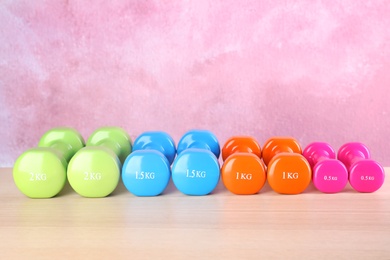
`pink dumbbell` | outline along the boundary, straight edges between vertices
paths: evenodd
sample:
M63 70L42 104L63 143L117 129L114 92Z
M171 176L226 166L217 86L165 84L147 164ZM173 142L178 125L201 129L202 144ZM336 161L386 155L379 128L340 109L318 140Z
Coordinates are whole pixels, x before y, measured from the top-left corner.
M335 152L331 146L327 143L321 142L315 142L310 144L304 149L303 154L310 164L312 168L312 178L314 186L320 191L326 193L336 193L342 191L345 187L348 181L348 173L347 169L343 163L335 159Z
M349 181L351 185L356 191L361 192L373 192L379 189L383 184L385 175L383 167L377 162L371 159L370 158L370 154L368 148L364 144L355 142L345 144L338 150L338 159L343 162L349 171Z

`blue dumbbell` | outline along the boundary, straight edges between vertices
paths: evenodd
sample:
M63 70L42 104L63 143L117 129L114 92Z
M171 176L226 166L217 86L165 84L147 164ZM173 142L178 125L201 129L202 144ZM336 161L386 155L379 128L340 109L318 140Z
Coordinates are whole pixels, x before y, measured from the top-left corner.
M125 186L131 193L137 196L156 196L160 194L164 191L168 184L171 174L170 166L174 159L176 154L176 148L173 140L166 132L154 132L145 132L138 137L134 142L133 147L133 151L125 160L122 170L122 179Z
M220 147L217 139L214 134L206 130L191 130L185 134L178 143L177 152L178 155L172 166L172 179L174 184L178 190L187 195L206 195L212 192L218 183L220 176L220 166L218 160L220 153Z

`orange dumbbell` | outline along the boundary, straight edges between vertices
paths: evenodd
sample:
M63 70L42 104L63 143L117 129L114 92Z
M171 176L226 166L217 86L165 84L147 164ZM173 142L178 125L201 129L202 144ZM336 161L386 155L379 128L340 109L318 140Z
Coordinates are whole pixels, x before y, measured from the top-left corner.
M302 154L302 150L298 142L294 138L286 137L273 137L266 142L263 148L262 155L264 162L268 167L268 182L272 189L277 192L283 194L298 194L304 191L310 183L312 174L310 165Z
M224 161L221 171L222 180L226 188L233 193L242 195L255 194L259 192L265 183L266 179L266 167L260 158L261 156L261 149L258 143L254 138L245 136L237 136L229 139L225 144L222 150L222 157Z

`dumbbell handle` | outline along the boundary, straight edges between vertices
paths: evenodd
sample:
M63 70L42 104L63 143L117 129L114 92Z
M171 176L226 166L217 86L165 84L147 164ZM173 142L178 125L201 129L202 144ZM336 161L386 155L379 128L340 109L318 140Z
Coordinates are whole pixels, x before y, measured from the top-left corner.
M95 145L98 146L103 147L108 149L115 153L118 157L121 151L121 148L118 143L115 142L111 140L107 139Z
M332 159L330 155L326 151L322 150L317 151L313 152L312 157L311 155L311 159L314 166L315 165L319 162L330 159Z
M143 150L152 150L160 152L164 154L165 149L164 148L163 146L158 144L153 144L151 143L143 147Z
M314 163L314 165L318 163L319 162L330 159L330 157L329 156L321 155L314 155L312 158L312 159Z
M187 147L189 148L193 148L200 149L211 150L209 146L206 143L202 142L194 142Z
M61 155L68 163L69 161L73 155L72 151L71 147L72 148L69 144L62 142L55 142L50 145L47 147L55 149L57 152L61 153Z
M234 152L231 154L236 153L253 153L252 149L249 147L244 146L240 146L240 147L235 148Z
M348 167L349 167L359 161L367 159L361 151L356 150L354 151L350 151L347 155L347 161Z
M288 153L294 153L294 152L290 147L282 145L279 145L274 148L274 153L275 155L281 153L287 152Z

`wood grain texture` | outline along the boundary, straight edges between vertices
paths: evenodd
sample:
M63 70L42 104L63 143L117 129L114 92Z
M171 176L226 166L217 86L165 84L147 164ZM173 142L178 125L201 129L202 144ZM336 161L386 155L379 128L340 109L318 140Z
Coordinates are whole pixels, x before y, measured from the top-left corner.
M163 196L142 198L134 196L127 191L121 183L110 197L99 199L89 199L78 196L68 185L57 197L50 199L29 199L18 191L12 179L12 169L0 169L0 259L67 259L71 258L118 259L168 259L257 259L261 257L276 259L390 259L390 181L388 177L380 191L369 194L356 193L348 186L344 192L336 194L321 194L311 185L304 194L296 195L278 195L266 185L258 195L244 196L233 195L220 184L213 194L201 197L193 197L182 195L171 183Z

